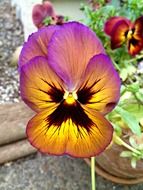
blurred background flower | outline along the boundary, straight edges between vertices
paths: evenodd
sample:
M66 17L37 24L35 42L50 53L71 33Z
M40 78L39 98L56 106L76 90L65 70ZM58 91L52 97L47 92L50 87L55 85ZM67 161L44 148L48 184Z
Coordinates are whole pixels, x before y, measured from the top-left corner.
M41 4L38 4L34 5L32 12L32 17L34 25L38 28L40 28L46 25L57 24L62 24L64 21L64 16L60 15L57 15L54 10L54 8L51 2L46 0Z

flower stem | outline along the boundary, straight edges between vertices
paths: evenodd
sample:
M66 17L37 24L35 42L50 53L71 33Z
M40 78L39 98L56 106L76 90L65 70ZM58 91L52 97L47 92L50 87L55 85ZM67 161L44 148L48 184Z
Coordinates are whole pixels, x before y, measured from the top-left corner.
M96 183L95 170L95 157L91 157L91 180L92 190L96 190Z
M131 151L139 155L140 155L140 151L137 150L125 142L118 136L117 136L115 133L113 138L115 143L116 143L125 147Z
M118 71L122 71L121 70L117 63L112 59L112 61L114 65Z
M143 58L143 54L137 56L136 57L126 61L126 64L129 63L136 61L139 59Z

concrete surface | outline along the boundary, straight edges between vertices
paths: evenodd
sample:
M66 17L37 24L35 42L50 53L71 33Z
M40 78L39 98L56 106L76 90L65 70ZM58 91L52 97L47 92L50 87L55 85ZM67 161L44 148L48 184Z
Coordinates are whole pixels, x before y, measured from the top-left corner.
M15 162L4 165L0 167L0 190L91 190L90 175L90 169L83 160L79 159L75 159L65 156L61 157L51 156L44 156L39 153L34 155L21 159ZM143 190L143 186L142 184L131 186L125 186L114 184L110 182L105 180L99 176L97 176L97 190Z

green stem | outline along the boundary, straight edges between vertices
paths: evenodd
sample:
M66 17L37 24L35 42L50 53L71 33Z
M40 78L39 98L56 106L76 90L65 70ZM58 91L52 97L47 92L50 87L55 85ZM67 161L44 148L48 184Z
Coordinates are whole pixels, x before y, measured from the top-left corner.
M95 157L91 157L91 180L92 190L96 190L96 183L95 170Z
M112 59L112 61L114 65L118 71L122 71L121 70L117 63Z
M136 57L126 61L125 60L126 64L128 63L131 63L138 60L139 59L143 58L143 54L137 56Z
M116 143L125 147L130 150L136 154L140 155L140 151L139 151L132 147L121 139L120 137L115 134L114 135L114 139L115 143Z

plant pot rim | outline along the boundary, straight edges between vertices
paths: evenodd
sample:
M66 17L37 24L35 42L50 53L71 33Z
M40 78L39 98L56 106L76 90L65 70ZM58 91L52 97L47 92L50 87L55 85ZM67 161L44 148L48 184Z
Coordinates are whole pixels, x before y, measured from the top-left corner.
M143 177L137 178L121 178L108 173L109 172L107 172L96 163L95 168L95 172L102 177L115 183L122 184L131 185L141 183L143 182ZM91 166L90 161L90 159L88 158L86 158L84 159L86 163L90 166Z

